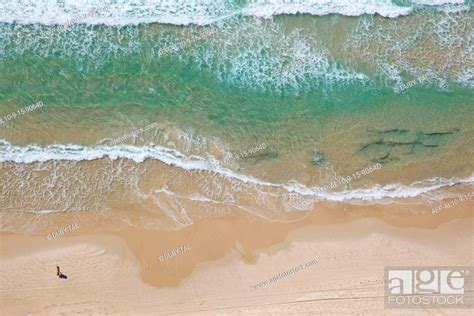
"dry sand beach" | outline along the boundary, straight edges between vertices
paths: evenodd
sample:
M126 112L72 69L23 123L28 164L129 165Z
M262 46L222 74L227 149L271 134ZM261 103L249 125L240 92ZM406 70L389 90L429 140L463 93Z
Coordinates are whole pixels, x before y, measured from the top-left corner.
M303 219L290 223L274 223L251 217L228 217L205 220L178 231L125 230L118 233L90 233L83 228L51 241L39 236L2 233L0 302L6 315L186 315L233 315L242 314L265 315L401 315L399 310L383 310L383 272L385 266L451 266L474 265L473 212L474 201L469 201L443 214L434 215L424 206L395 205L360 207L343 204L329 204ZM257 288L256 284L314 259L317 263L271 283ZM413 311L402 312L407 315L435 314L458 315L471 315L467 310L431 310ZM190 248L164 261L157 259L160 255L183 244ZM68 280L58 279L55 273L57 264Z

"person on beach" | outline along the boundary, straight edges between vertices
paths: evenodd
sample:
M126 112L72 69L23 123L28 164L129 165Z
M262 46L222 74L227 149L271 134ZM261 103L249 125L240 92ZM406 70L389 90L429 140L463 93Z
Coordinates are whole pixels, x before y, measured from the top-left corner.
M57 275L60 279L61 278L67 279L67 276L61 273L60 270L59 266L57 266Z

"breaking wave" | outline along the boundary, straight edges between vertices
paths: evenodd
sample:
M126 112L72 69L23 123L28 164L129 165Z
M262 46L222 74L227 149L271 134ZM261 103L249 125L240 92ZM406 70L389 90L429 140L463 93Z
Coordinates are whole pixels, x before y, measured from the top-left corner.
M338 191L327 191L319 187L308 187L296 182L286 183L272 183L252 176L239 173L225 167L222 163L215 159L206 159L196 155L186 155L177 150L158 146L146 146L140 147L128 145L87 147L71 144L65 145L59 144L42 147L36 145L20 146L13 145L3 139L0 143L0 163L33 164L53 161L57 163L61 161L69 162L90 161L100 159L118 160L123 159L130 160L136 163L141 163L149 159L159 161L167 165L187 171L202 172L208 172L220 177L258 187L277 190L284 194L294 194L305 197L312 197L322 200L338 202L360 201L389 203L392 199L413 198L447 187L459 184L469 185L474 184L474 175L464 179L454 178L449 179L437 178L418 181L408 185L399 183L383 185L376 185L370 188L346 189Z
M19 2L15 0L5 0L0 3L0 22L7 23L32 24L43 24L48 25L63 24L75 19L77 23L116 25L134 25L146 23L162 23L180 25L195 24L204 25L236 15L251 16L270 18L276 15L287 14L303 14L320 15L339 14L348 16L377 15L389 18L393 18L410 14L418 6L467 6L464 0L415 0L406 2L402 5L390 0L251 0L244 1L234 0L133 0L129 1L117 0L102 1L96 0L91 0L84 3L80 1L72 1L26 0ZM93 11L105 5L109 9L99 12Z

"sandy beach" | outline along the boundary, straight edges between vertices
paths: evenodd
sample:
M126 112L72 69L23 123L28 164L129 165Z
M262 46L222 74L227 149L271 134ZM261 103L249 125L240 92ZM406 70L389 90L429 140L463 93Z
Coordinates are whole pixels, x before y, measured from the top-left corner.
M118 233L91 233L81 229L73 231L53 240L38 236L2 233L0 302L6 315L154 315L236 315L240 314L269 315L281 314L290 315L398 315L400 310L383 310L383 271L385 266L450 266L473 265L473 201L469 201L441 215L411 214L406 211L414 206L395 205L360 207L342 204L330 204L303 219L290 223L272 223L256 218L236 216L204 220L179 231L125 230ZM315 258L318 263L256 289L255 285ZM182 245L187 245L186 249L160 262L158 256ZM430 314L444 314L444 310L405 311L409 315ZM468 315L468 310L447 310L449 315ZM57 264L68 279L58 279L55 273Z

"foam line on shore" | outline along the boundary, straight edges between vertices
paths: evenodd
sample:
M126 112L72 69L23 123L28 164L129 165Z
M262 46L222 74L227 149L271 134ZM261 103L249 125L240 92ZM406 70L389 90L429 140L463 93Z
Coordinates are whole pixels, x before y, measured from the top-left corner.
M282 190L288 193L294 193L304 196L309 196L324 200L337 202L350 201L366 201L370 202L379 201L388 202L393 199L402 198L413 198L442 188L460 184L470 185L474 183L474 175L464 179L454 178L449 179L441 178L426 179L407 185L398 183L383 185L378 184L370 188L336 191L326 191L319 187L308 187L296 182L289 184L273 183L247 175L241 174L226 168L216 160L210 161L198 156L186 156L177 150L158 146L148 146L140 147L128 145L87 147L73 144L56 144L43 147L33 144L25 146L15 146L5 140L0 140L0 163L12 162L19 164L28 164L52 161L90 161L100 159L109 159L113 160L126 159L141 163L148 159L156 160L169 165L189 171L202 171L213 172L230 179L258 186Z

